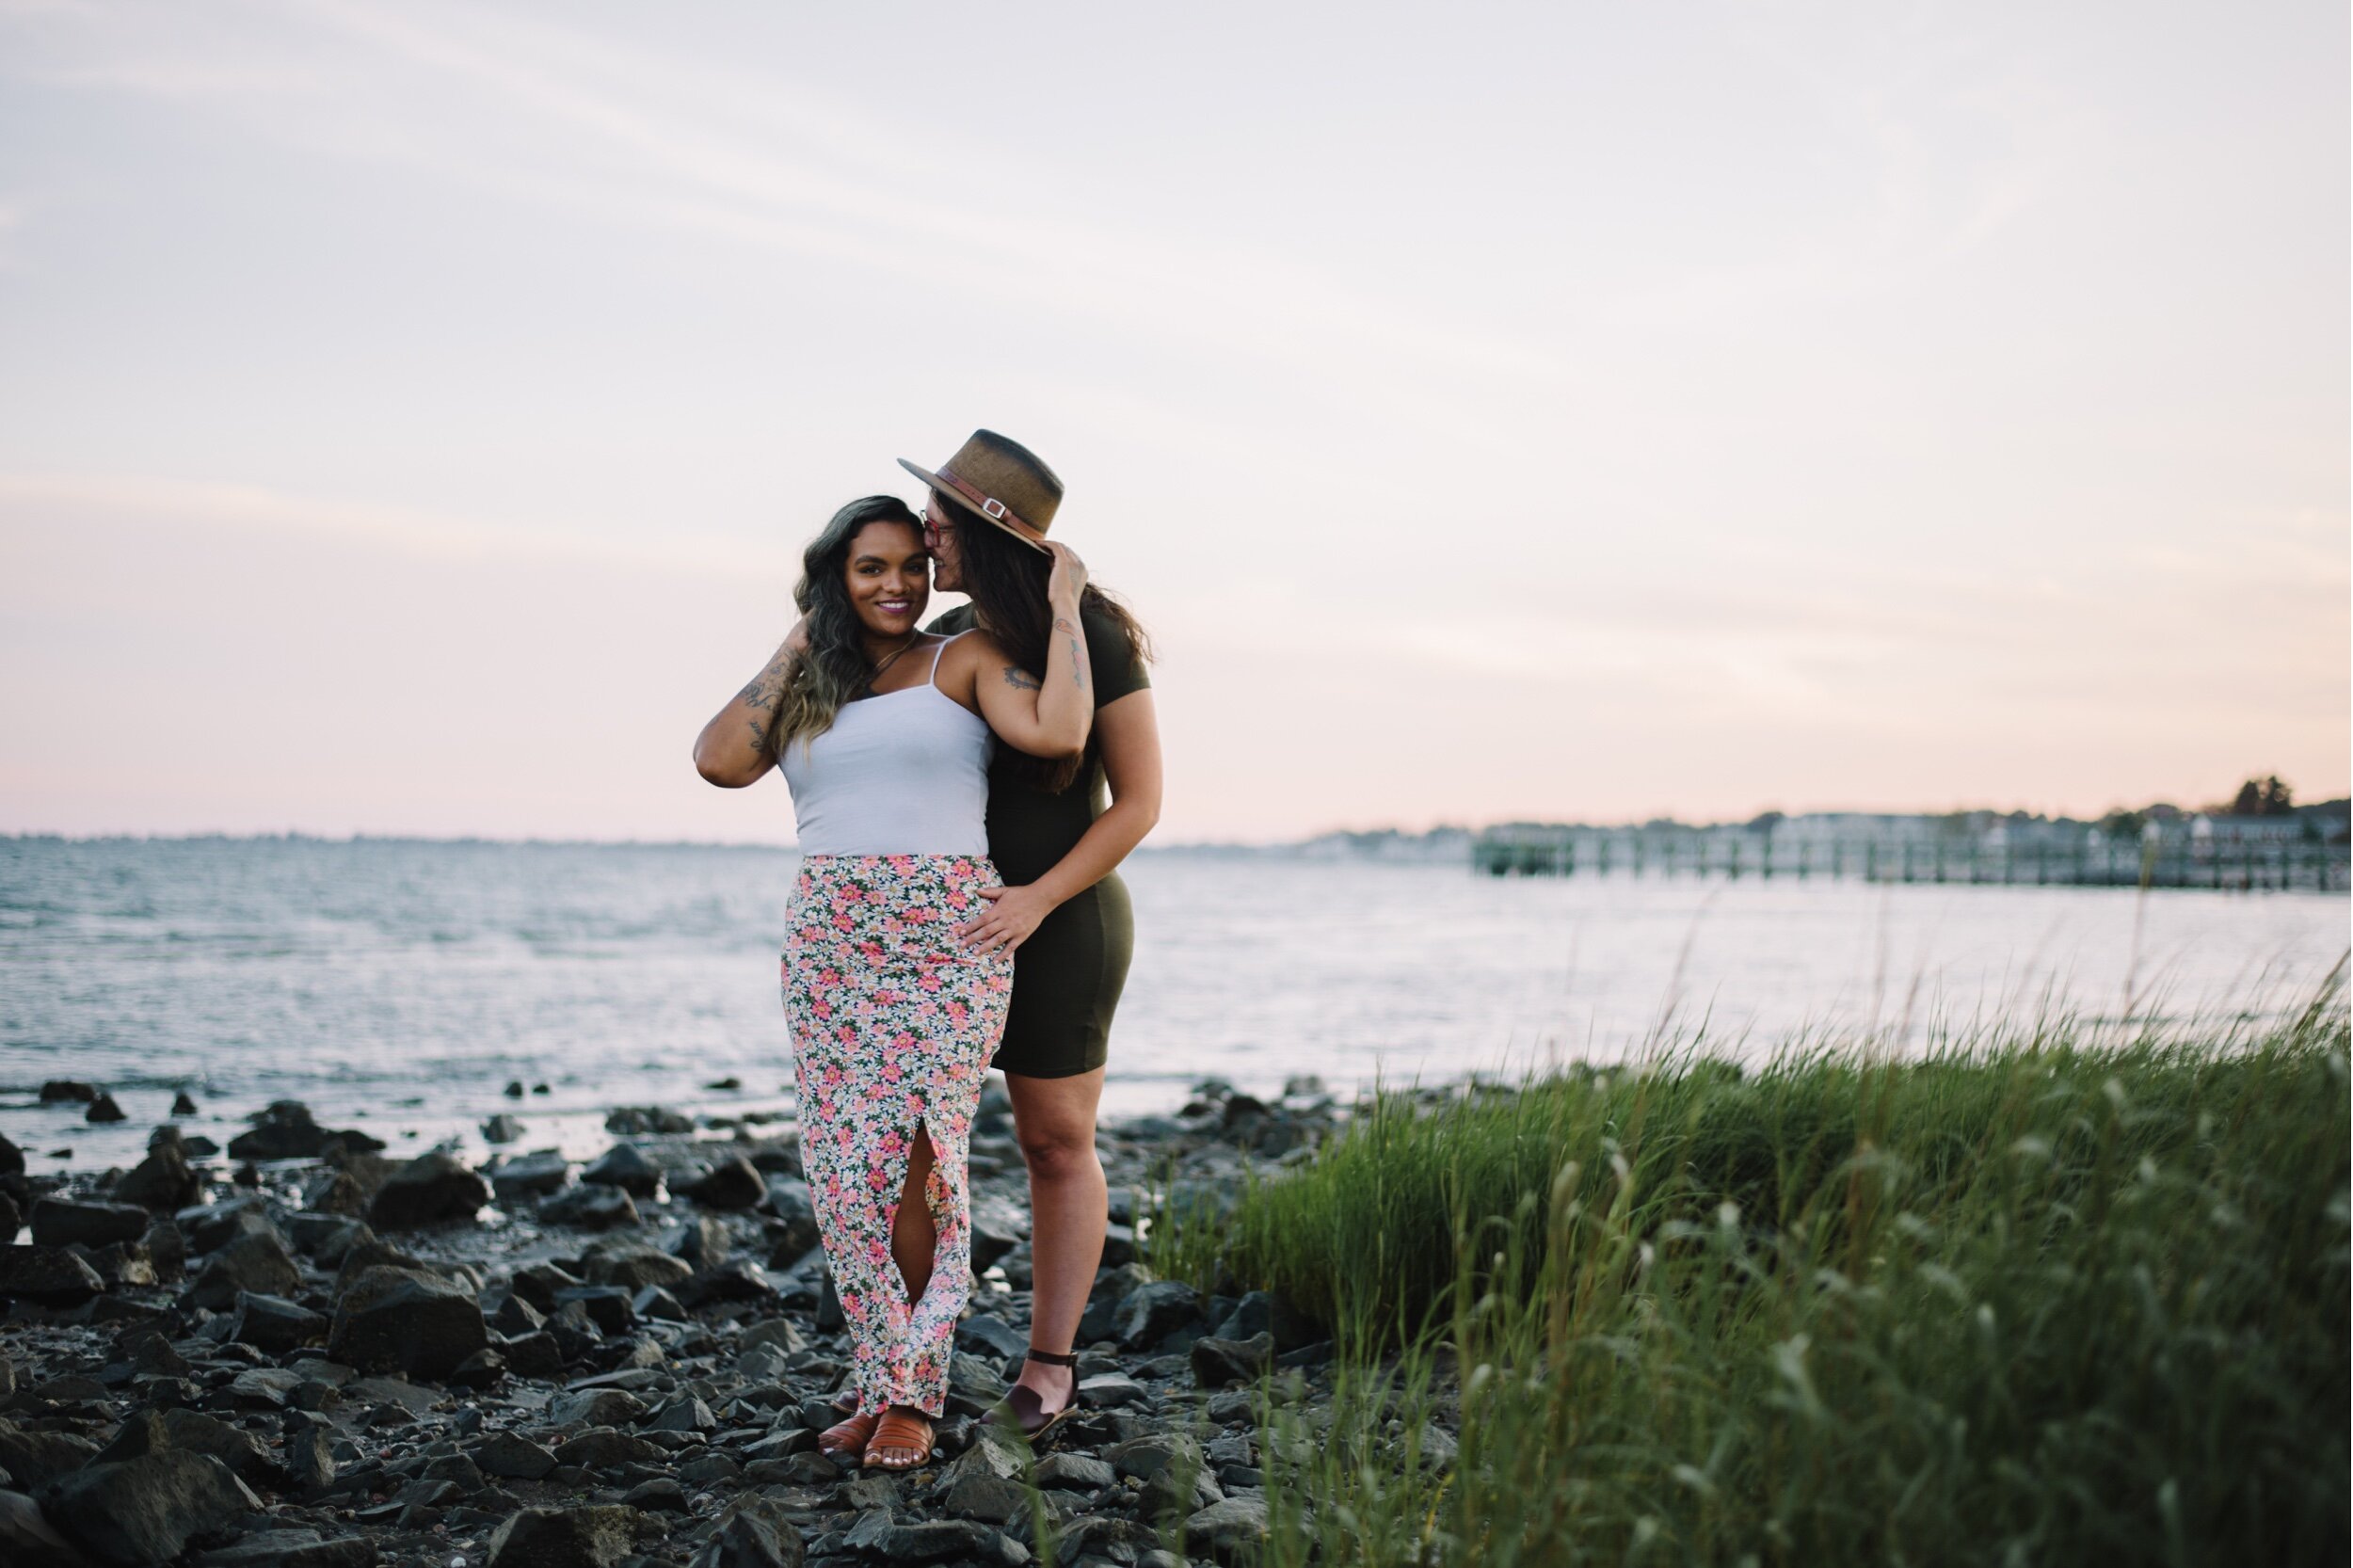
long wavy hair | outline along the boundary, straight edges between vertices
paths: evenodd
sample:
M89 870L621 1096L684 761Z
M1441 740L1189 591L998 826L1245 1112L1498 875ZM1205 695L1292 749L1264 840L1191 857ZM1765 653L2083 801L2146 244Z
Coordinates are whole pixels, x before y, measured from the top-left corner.
M877 495L857 499L840 508L803 552L803 574L794 591L795 603L807 620L808 648L793 658L768 741L776 756L795 738L813 739L830 728L841 706L867 692L871 674L862 631L846 585L846 568L852 542L864 526L879 521L904 524L920 536L920 519L903 502L894 496Z
M972 602L976 621L1021 668L1042 678L1047 667L1052 616L1046 590L1051 574L1051 559L935 489L932 502L938 515L958 517L958 557L963 584ZM1113 596L1091 583L1081 591L1081 615L1108 620L1117 628L1131 662L1147 663L1154 657L1149 635L1132 613ZM1086 756L1060 760L1038 759L1016 751L1025 780L1052 793L1070 788L1092 759L1094 746Z

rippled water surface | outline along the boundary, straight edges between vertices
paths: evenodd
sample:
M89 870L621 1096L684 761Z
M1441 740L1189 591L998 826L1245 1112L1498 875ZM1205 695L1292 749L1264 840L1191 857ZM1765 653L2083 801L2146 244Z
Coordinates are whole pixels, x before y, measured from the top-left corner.
M217 1137L270 1097L304 1098L330 1124L360 1120L402 1149L464 1131L498 1109L524 1117L527 1144L599 1144L600 1111L616 1103L782 1108L791 1074L775 960L795 857L778 850L398 841L0 840L0 1128L49 1167L121 1162L185 1085ZM1477 878L1462 868L1147 853L1128 868L1139 922L1137 962L1119 1017L1105 1102L1112 1112L1170 1109L1202 1075L1263 1088L1311 1072L1335 1084L1518 1070L1561 1056L1619 1054L1660 1029L1701 1025L1721 1049L1761 1052L1802 1031L1881 1029L1917 1042L1930 1023L2066 1008L2100 1016L2279 1007L2308 994L2347 946L2344 897L1696 880ZM40 1081L67 1075L108 1084L132 1119L117 1129L86 1127L78 1110L32 1104ZM549 1087L517 1105L500 1094L510 1079ZM741 1093L702 1088L732 1074Z

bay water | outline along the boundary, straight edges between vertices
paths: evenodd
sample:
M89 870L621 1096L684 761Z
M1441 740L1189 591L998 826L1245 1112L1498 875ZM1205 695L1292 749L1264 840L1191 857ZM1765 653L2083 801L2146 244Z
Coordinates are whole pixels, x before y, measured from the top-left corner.
M225 1143L248 1112L277 1097L305 1100L326 1124L362 1126L406 1153L449 1139L482 1153L478 1124L502 1110L523 1121L522 1146L595 1152L609 1107L658 1104L694 1114L789 1111L792 1070L776 962L797 856L776 848L296 839L69 840L0 838L0 1128L47 1170L128 1163L183 1088L200 1107L184 1125ZM1711 1050L1753 1058L1799 1041L1872 1037L1888 1049L1921 1049L1942 1032L2051 1014L2221 1020L2300 1005L2347 950L2347 901L2341 896L1637 877L1489 878L1458 865L1398 864L1273 853L1140 853L1126 869L1139 924L1135 965L1118 1018L1105 1092L1106 1115L1174 1110L1204 1076L1265 1094L1311 1073L1334 1089L1521 1073L1570 1059L1613 1059L1698 1032ZM130 1116L114 1128L86 1125L81 1105L39 1105L40 1083L60 1077L106 1086Z

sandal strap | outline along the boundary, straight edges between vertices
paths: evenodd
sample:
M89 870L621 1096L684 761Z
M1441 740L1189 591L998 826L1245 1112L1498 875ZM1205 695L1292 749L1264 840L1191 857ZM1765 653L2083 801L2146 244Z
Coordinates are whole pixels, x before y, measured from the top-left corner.
M1080 1364L1077 1353L1061 1353L1031 1350L1026 1352L1026 1359L1050 1365L1075 1368Z
M869 1450L879 1448L913 1450L928 1454L936 1434L929 1419L920 1416L910 1416L892 1410L883 1414L867 1445Z

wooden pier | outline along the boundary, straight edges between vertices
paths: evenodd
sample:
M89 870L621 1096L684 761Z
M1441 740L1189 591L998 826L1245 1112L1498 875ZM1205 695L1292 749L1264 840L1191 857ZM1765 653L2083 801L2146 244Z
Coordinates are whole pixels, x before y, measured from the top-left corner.
M2348 886L2348 846L2308 841L2203 844L2194 841L2108 841L1987 843L1966 839L1787 839L1766 831L1673 832L1561 827L1514 827L1485 830L1473 841L1473 869L1491 875L1621 874L1772 879L1855 879L1877 883L2060 886L2346 892Z

